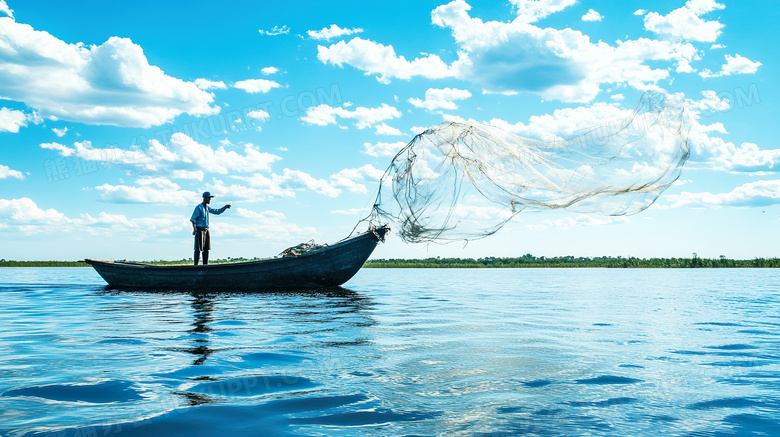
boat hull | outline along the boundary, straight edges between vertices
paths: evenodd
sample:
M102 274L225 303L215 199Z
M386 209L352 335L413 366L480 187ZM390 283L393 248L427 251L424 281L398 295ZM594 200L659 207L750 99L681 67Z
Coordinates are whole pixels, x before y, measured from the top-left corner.
M384 226L320 249L299 255L258 261L207 265L158 266L145 264L85 259L112 288L151 290L256 291L324 288L342 285L356 274L371 254L378 243L383 240L388 229Z

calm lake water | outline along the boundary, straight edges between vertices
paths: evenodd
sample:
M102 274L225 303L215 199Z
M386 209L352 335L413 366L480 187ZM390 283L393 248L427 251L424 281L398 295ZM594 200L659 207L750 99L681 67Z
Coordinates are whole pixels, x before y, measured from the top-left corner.
M780 269L364 269L340 291L260 294L217 293L213 294L121 292L107 289L92 268L2 268L0 284L0 436L287 436L512 436L516 435L713 436L780 435Z

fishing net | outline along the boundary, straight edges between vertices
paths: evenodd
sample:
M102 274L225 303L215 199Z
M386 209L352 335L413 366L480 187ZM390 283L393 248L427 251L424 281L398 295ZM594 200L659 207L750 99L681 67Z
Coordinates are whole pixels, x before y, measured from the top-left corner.
M631 115L625 118L603 122L570 138L542 141L519 137L492 125L454 122L437 125L418 135L395 156L382 178L371 215L362 221L368 221L371 227L392 222L405 242L440 242L477 239L493 234L523 209L564 209L617 216L639 213L649 207L667 187L677 179L689 155L687 142L688 116L682 102L672 96L656 94L645 94Z
M295 246L290 247L281 252L277 257L283 257L296 256L313 251L321 249L328 246L325 244L318 244L312 239L307 242L301 243Z

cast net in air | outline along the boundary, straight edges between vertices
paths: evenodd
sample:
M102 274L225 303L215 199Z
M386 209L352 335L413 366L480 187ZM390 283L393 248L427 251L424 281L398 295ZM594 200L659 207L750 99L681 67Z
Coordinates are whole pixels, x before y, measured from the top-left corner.
M477 239L492 235L523 209L565 209L616 216L634 214L646 209L677 179L689 155L687 142L688 116L682 102L672 96L646 93L630 116L597 125L570 138L542 141L519 137L492 125L454 122L437 125L418 135L395 156L382 178L371 215L365 219L371 227L391 223L405 242L440 242Z

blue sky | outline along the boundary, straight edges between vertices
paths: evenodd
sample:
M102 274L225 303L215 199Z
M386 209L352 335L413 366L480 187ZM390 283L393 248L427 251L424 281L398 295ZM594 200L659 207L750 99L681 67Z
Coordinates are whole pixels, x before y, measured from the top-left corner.
M447 121L470 120L493 124L530 139L557 136L629 113L646 90L683 96L694 119L689 137L691 156L681 176L650 209L633 216L615 217L564 211L524 211L494 236L466 244L410 245L391 237L373 257L462 257L540 255L674 257L777 257L780 240L780 195L778 127L778 51L772 37L780 12L773 1L639 1L511 0L507 2L425 1L365 2L127 2L0 0L0 258L29 260L101 258L176 259L192 257L190 214L205 189L217 195L213 205L232 203L234 208L212 220L213 258L271 256L302 241L332 242L344 238L372 204L379 179L395 153L424 128Z

